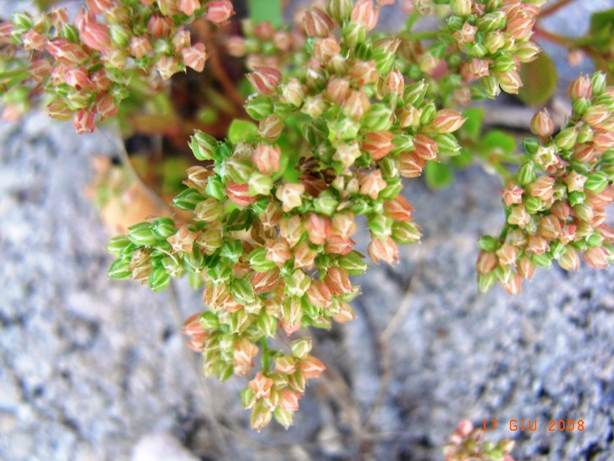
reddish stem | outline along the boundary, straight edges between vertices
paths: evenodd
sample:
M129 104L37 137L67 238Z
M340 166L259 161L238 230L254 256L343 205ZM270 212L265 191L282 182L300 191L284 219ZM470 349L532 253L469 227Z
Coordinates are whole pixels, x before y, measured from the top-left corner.
M560 1L556 3L551 6L544 9L539 13L539 19L552 15L560 9L564 7L568 4L574 1L575 0L560 0Z

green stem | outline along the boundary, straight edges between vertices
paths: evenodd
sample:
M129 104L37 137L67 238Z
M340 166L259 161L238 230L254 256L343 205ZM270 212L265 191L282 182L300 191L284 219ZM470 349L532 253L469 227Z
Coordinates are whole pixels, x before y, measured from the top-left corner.
M248 0L248 5L249 17L255 24L267 22L270 22L273 27L277 28L283 24L283 16L281 4L281 0Z
M410 32L415 23L419 18L420 16L417 12L413 11L409 16L406 23L405 27L408 33L409 32Z
M266 337L262 337L260 340L260 344L262 349L262 354L263 366L262 364L263 371L269 371L270 365L270 356L268 353L269 350L267 342Z
M422 32L412 33L405 35L405 39L417 41L422 40L437 39L439 34L439 31L425 31L427 32Z
M19 69L15 69L10 71L0 72L0 80L16 78L14 77L20 77L24 75L27 77L28 75L28 70L26 69L21 68Z

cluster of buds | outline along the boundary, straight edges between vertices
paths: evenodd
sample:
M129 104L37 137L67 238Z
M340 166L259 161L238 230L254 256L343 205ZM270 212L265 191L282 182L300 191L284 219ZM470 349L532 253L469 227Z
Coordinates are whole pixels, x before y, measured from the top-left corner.
M301 30L289 31L284 27L276 29L268 22L256 24L248 19L242 22L243 36L230 36L226 42L226 49L231 56L238 57L246 57L245 63L248 70L253 70L257 67L267 67L281 69L290 64L301 65L303 61L305 36Z
M202 43L192 44L190 32L181 27L196 17L204 16L218 24L224 24L233 13L232 6L229 0L205 2L198 0L171 1L167 0L142 0L138 2L126 0L87 0L87 9L83 8L71 22L65 8L54 8L35 17L25 13L16 13L10 21L0 23L0 48L3 72L1 72L3 101L7 106L4 113L4 119L14 119L28 106L30 100L44 93L48 96L46 106L49 116L61 120L72 120L79 134L94 131L97 116L100 120L117 114L120 101L128 96L128 84L137 80L143 82L141 86L153 91L161 89L161 79L167 79L189 67L199 72L204 69L207 54Z
M591 76L581 76L570 85L568 92L573 104L573 113L567 125L554 137L553 121L546 110L535 115L531 122L531 130L539 139L525 139L524 146L528 154L520 169L501 192L506 208L507 221L499 238L483 237L479 243L481 250L477 264L479 287L484 292L499 281L507 292L514 294L520 292L522 279L531 279L536 266L549 267L554 259L565 270L578 270L581 256L591 267L604 268L614 259L614 230L605 223L605 208L614 201L614 87L607 87L605 74L596 73Z
M515 461L510 455L514 445L514 441L503 439L496 443L483 441L484 430L475 428L472 423L466 419L462 419L450 438L449 443L444 446L443 450L446 461Z
M465 120L453 110L439 110L426 98L427 86L423 81L408 83L395 66L396 39L373 40L347 24L358 24L363 31L372 29L378 11L370 0L362 0L357 3L330 1L326 12L315 8L304 13L306 66L298 67L287 77L273 67L257 67L247 77L258 92L246 103L247 112L260 123L255 142L224 143L197 131L190 144L196 158L209 163L188 169L187 189L174 199L174 207L193 211L193 221L179 227L166 217L132 227L128 236L115 238L107 249L118 258L109 271L111 277L146 281L154 291L165 288L172 278L188 272L194 284L204 284L203 300L209 309L187 321L185 332L191 336L190 347L204 355L204 373L224 380L233 375L249 376L261 344L262 367L243 395L244 406L252 410L252 425L260 430L274 417L287 427L307 379L318 376L325 367L314 357L309 356L306 338L293 342L291 355L269 349L267 339L282 329L288 336L307 326L330 329L332 321L345 322L356 317L349 303L360 291L349 279L368 268L352 239L358 214L366 216L371 236L368 252L374 263L398 261L398 244L419 242L420 231L412 219L412 207L401 194L401 177L419 177L426 162L457 154L460 148L452 134ZM308 118L303 127L304 142L289 152L279 137L290 130L284 123L295 116ZM334 36L335 20L343 26L340 40Z

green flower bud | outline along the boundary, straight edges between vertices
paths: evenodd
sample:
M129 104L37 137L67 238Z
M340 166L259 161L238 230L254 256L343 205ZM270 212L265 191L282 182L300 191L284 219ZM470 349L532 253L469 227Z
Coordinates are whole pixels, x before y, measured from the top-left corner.
M345 21L349 20L354 6L352 0L331 0L327 2L326 9L327 13L334 19L336 20L338 24L343 25Z
M392 226L393 220L384 216L383 214L377 214L368 220L368 226L372 233L377 237L383 239L391 235L392 230Z
M392 223L392 231L391 235L392 239L398 243L403 244L411 244L419 242L422 234L420 233L419 228L416 224L410 221L400 221Z
M116 236L112 238L107 246L105 247L106 251L116 258L120 257L124 251L131 243L130 239L127 236L122 235Z
M203 269L204 261L204 256L200 250L197 246L193 246L192 252L182 254L184 255L183 260L184 266L188 271L193 272L199 272Z
M391 177L385 179L387 185L379 194L378 199L391 200L399 194L403 188L401 178L397 176L398 177Z
M483 32L491 31L497 29L501 29L505 26L506 20L506 14L502 11L496 11L487 14L477 20L477 25L479 30Z
M132 226L128 229L129 233L128 238L134 243L139 246L153 246L158 242L158 238L153 234L151 228L151 224L147 223L139 223L139 224Z
M272 101L269 97L263 96L251 96L246 102L244 107L247 113L255 120L259 121L271 115L274 109Z
M257 325L260 332L266 336L274 337L276 332L278 323L278 319L275 317L266 313L265 309L263 309L258 317L257 321Z
M592 129L591 128L588 124L583 124L578 131L578 135L577 140L578 143L587 143L592 141L593 139L594 134Z
M463 16L468 16L471 14L472 0L450 0L450 6L451 10L454 15Z
M215 151L217 147L218 143L216 139L210 135L206 134L199 130L198 129L192 137L189 145L195 157L199 160L210 160L214 158Z
M585 238L586 244L587 242L588 247L601 247L603 243L603 237L597 233L595 233Z
M574 127L570 127L562 130L555 136L555 143L559 149L566 150L571 150L576 143L578 136L576 129Z
M113 262L108 271L108 278L116 280L123 280L131 278L132 272L130 269L130 260L117 260Z
M382 158L378 163L379 167L382 172L382 177L386 180L390 178L395 178L399 176L398 168L397 167L397 163L394 159L389 156Z
M279 406L274 409L273 415L276 421L282 425L286 430L292 425L293 419L293 411L285 410Z
M303 359L307 357L312 348L312 340L308 337L304 337L299 339L295 340L290 343L290 347L292 352L292 356L297 357L295 358Z
M592 86L592 96L600 96L605 90L607 83L606 79L606 75L602 72L594 72L590 78Z
M229 363L219 362L216 367L215 372L216 377L222 382L224 382L234 375L234 367ZM243 312L242 310L238 312Z
M387 131L392 127L393 119L393 114L390 108L382 104L373 104L368 112L364 116L362 120L362 125L369 130L378 132Z
M498 248L498 243L496 239L491 236L482 236L478 241L478 247L482 250L489 252L493 252L497 250Z
M365 41L366 37L366 30L364 24L356 22L350 21L345 24L342 29L342 35L344 44L349 47L355 47L359 44Z
M543 209L543 202L538 197L528 196L523 199L523 203L528 214L532 215L537 213Z
M12 21L14 25L13 30L22 31L26 31L30 30L33 26L33 22L32 18L30 14L26 12L21 12L13 14Z
M317 213L322 214L329 216L333 216L337 209L339 202L333 195L331 191L324 191L313 201L315 209Z
M565 245L561 242L557 240L551 244L550 245L550 252L549 252L552 256L552 258L557 260L562 256L564 255L567 250L566 249Z
M465 22L465 18L464 18L457 16L452 16L448 18L447 23L448 31L453 32L461 30Z
M240 278L242 279L235 279L231 284L231 291L234 298L236 302L242 305L253 305L256 301L256 296L254 292L253 288L250 282L246 279Z
M598 193L602 191L607 187L608 183L608 175L602 171L598 171L589 175L587 180L584 185L584 188L594 193Z
M205 199L199 192L193 189L187 189L183 191L173 199L172 206L184 210L189 210L193 211L197 205Z
M364 256L360 253L354 250L346 255L339 258L338 262L339 266L345 269L350 276L360 275L364 273L368 267L364 260Z
M244 409L249 409L253 407L256 403L257 401L256 394L248 387L244 389L243 390L240 395L240 400L242 405Z
M507 55L502 55L495 59L494 70L501 72L510 72L515 70L516 62L511 56Z
M176 226L174 220L170 218L162 217L164 218L159 218L154 221L151 226L152 233L157 237L162 240L164 240L176 233Z
M577 205L582 204L585 202L586 198L586 194L583 192L578 191L574 191L568 194L568 199L571 206L573 207Z
M266 258L267 252L266 248L259 248L254 250L249 254L248 258L252 269L258 272L265 272L276 267L276 264Z
M183 266L179 264L175 258L169 256L165 256L161 261L161 263L167 273L172 277L179 277L185 273L185 270ZM192 271L190 274L194 274ZM202 275L200 278L202 279Z
M492 75L484 77L480 80L480 84L485 94L488 98L493 99L500 94L501 90L498 81L496 77Z
M433 139L437 142L438 148L438 154L449 156L455 156L460 154L461 148L455 136L451 133L441 133L434 136Z
M533 254L530 257L531 261L537 266L546 268L550 268L552 264L551 258L547 253L543 253L539 255Z
M221 251L221 255L229 259L234 263L238 263L239 259L243 254L243 249L239 240L233 240L231 241L225 241Z
M403 97L406 105L410 105L417 106L421 105L427 90L427 86L424 80L421 80L417 82L410 85L405 88L404 95Z
M490 272L486 274L478 274L478 288L481 293L485 293L491 289L495 285L497 278L494 272Z
M531 161L523 164L518 171L515 176L516 181L519 185L523 187L527 186L532 183L536 180L536 176L535 172L534 163Z
M170 283L170 275L168 274L163 266L156 266L153 270L149 276L148 281L149 286L154 292L158 292L167 288Z
M249 193L251 196L264 195L269 195L271 190L273 186L273 179L269 176L262 174L258 172L253 172L250 177L248 182L249 186Z
M78 44L80 42L79 33L78 29L72 24L63 24L61 35L65 38L69 41L69 42Z
M591 104L590 101L584 98L578 98L580 99L576 99L572 100L572 106L574 114L579 115L581 116L585 114L588 108Z
M208 179L206 188L205 190L208 195L220 201L224 200L226 197L225 187L222 181L219 177L212 177ZM204 196L203 198L200 200L204 200ZM188 209L187 207L183 209ZM191 208L192 210L195 208Z
M348 118L342 118L331 124L329 128L329 138L331 141L334 140L346 141L355 139L357 137L360 125Z
M119 25L110 25L109 27L111 38L112 45L117 48L126 49L129 47L130 40L130 36L127 31L123 26Z
M437 110L435 104L432 102L430 102L424 106L420 119L420 125L430 125L433 121L435 117Z

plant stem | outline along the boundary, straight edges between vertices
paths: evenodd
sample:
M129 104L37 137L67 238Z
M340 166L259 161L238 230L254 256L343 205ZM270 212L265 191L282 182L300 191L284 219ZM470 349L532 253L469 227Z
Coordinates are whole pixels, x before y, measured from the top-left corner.
M560 1L544 9L539 13L538 18L540 19L551 15L568 4L574 1L575 0L560 0Z
M267 342L266 337L262 337L260 340L260 344L262 348L262 354L263 366L262 364L263 371L269 371L270 365L270 357L268 353L268 351L269 351Z
M537 38L549 41L567 48L572 48L575 44L575 40L567 37L544 30L536 26L534 29L534 37Z
M409 16L407 20L405 28L406 28L407 32L410 32L413 26L420 16L417 12L413 11Z
M439 32L440 31L425 31L427 32L423 32L411 33L406 35L405 38L409 40L416 40L414 41L422 40L437 39Z

